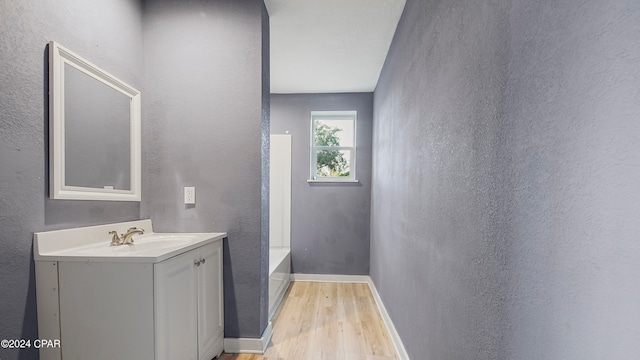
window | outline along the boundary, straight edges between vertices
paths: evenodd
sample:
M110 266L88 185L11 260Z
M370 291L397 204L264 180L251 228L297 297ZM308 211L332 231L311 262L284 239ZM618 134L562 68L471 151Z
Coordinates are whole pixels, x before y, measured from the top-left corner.
M355 181L356 141L356 111L337 112L333 111L313 111L311 115L311 144L310 179L318 181Z

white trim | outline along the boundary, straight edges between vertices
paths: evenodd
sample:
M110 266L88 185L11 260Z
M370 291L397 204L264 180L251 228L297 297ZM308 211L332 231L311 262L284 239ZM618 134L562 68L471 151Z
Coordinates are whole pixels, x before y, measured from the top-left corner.
M269 322L262 335L260 338L224 338L224 352L229 353L264 354L271 340L273 333L272 323Z
M386 326L397 354L400 360L409 360L409 356L395 327L374 284L372 279L369 276L368 283L370 289L378 308L383 321Z
M375 301L382 319L388 331L398 357L401 360L410 360L409 356L395 327L370 276L366 275L343 275L321 274L291 274L291 281L323 282L361 283L367 283L370 289Z
M55 199L84 200L133 201L141 201L141 95L139 91L54 41L50 41L49 46L49 134L50 198ZM101 83L119 92L130 99L130 190L114 190L107 185L103 188L95 188L67 185L65 178L65 75L65 65L68 65Z
M325 182L341 182L354 181L356 177L356 162L357 140L357 110L350 110L348 111L311 111L310 140L310 167L309 180L325 180ZM315 120L336 120L353 121L353 142L352 146L315 146L314 138L315 132L315 128L314 124ZM317 176L316 170L317 156L317 152L323 150L343 150L350 151L349 162L349 176L344 177L322 176Z
M370 281L370 277L367 275L345 275L323 274L311 274L291 273L291 281L316 282L329 282L352 283L367 283Z
M307 180L308 183L359 183L360 181L356 179L341 180L337 178L324 178L321 180Z

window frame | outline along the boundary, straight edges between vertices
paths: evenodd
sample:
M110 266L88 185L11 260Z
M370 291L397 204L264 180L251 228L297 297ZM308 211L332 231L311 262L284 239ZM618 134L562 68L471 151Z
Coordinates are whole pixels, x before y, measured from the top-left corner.
M310 165L309 178L308 182L359 182L356 179L356 168L357 128L357 111L353 110L347 111L311 111L310 132ZM336 120L353 121L353 146L315 146L315 120ZM350 150L349 163L349 176L318 176L316 172L317 162L317 153L322 150L335 150L339 151L346 150Z

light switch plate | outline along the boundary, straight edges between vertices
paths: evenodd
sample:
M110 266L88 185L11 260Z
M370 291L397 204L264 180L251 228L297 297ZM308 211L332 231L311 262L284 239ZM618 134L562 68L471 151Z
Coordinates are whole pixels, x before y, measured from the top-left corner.
M189 205L195 204L195 187L184 187L184 204Z

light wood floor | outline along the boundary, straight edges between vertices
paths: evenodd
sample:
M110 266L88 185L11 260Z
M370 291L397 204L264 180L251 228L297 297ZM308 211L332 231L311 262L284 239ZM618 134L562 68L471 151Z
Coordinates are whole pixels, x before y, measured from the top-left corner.
M310 282L293 282L285 295L280 312L275 320L272 340L264 355L246 354L222 354L219 360L293 360L320 359L334 360L338 359L353 360L384 360L397 359L394 348L369 288L367 284L325 283Z

